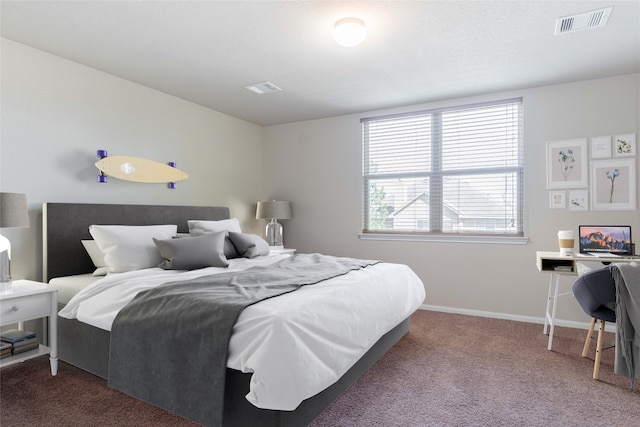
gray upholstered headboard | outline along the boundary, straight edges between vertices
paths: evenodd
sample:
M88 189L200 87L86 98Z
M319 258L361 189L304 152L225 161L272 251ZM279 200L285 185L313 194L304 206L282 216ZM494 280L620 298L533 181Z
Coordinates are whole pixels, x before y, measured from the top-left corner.
M51 278L92 272L95 268L80 240L90 239L89 226L93 224L116 225L143 225L176 224L180 233L188 232L187 220L194 219L213 220L228 219L230 215L229 209L225 207L136 205L96 204L56 203L43 203L43 281L48 282Z

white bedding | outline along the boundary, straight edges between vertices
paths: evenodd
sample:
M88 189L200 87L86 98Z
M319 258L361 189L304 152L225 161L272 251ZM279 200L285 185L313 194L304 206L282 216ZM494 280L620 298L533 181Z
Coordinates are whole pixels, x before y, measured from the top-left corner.
M58 303L63 304L67 303L79 292L86 287L102 278L102 276L95 276L91 273L61 277L51 279L49 283L57 287L58 291Z
M335 382L381 337L417 309L423 302L425 295L423 283L409 267L400 264L380 263L348 274L249 306L239 316L230 339L227 367L253 373L247 398L253 405L264 409L293 410L305 399L318 393ZM117 313L139 292L170 281L180 280L276 262L289 255L278 255L249 258L232 259L228 268L211 267L187 272L154 268L109 275L83 289L59 313L62 317L73 318L102 329L109 330Z

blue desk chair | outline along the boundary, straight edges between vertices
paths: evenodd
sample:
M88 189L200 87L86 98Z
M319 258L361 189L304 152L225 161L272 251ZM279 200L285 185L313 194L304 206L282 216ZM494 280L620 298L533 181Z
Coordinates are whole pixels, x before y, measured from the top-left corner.
M592 317L591 323L582 353L582 357L586 357L588 352L596 321L600 321L597 343L593 375L593 379L599 379L599 370L602 350L602 340L606 322L616 322L615 308L616 294L615 283L609 268L604 268L597 270L588 272L577 279L572 288L574 296L585 312Z

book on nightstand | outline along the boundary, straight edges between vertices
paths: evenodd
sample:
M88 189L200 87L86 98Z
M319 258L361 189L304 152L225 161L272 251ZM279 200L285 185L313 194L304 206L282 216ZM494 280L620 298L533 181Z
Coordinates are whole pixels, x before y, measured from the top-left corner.
M24 340L34 338L36 337L36 334L33 332L22 330L15 329L11 329L0 333L0 340L6 342L13 343Z
M3 358L11 355L12 353L12 345L9 343L4 342L0 342L0 358Z
M13 354L18 354L29 351L35 349L39 348L39 344L38 341L27 344L18 346L14 343L13 350Z
M5 357L4 349L6 343L9 346L11 354L17 354L32 350L33 349L38 348L39 345L36 334L33 332L14 329L13 329L0 333L0 340L3 345L0 354Z

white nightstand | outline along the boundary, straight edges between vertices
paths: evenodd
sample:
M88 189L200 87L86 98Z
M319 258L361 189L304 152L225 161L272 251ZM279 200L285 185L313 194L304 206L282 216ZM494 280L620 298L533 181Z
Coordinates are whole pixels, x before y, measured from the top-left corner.
M51 373L55 376L58 368L57 345L57 288L43 283L27 280L15 280L5 289L0 290L0 326L46 317L49 317L48 342L49 346L41 345L36 349L0 359L0 368L9 365L46 354L50 354Z
M289 254L294 254L296 251L296 249L284 248L282 249L270 249L269 255Z

